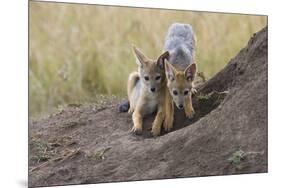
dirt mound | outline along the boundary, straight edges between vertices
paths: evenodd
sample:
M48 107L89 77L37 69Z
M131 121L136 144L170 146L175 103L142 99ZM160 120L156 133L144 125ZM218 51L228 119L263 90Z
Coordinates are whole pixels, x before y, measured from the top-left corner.
M213 175L267 172L267 86L267 28L265 28L250 39L248 46L241 50L237 56L229 62L227 66L215 76L199 88L199 94L193 98L196 115L193 120L187 120L183 118L183 112L176 112L174 131L155 138L149 136L149 129L153 116L145 119L145 130L143 136L137 136L130 133L132 123L130 115L118 112L118 101L114 101L96 108L92 106L79 106L71 105L60 112L42 120L30 122L29 129L29 186L43 186L107 182L140 180Z

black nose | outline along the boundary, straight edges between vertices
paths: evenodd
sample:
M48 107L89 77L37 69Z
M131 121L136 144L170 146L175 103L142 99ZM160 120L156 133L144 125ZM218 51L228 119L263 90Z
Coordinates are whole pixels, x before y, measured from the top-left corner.
M155 88L153 88L149 89L153 92L155 92Z
M183 105L181 104L178 106L181 110L183 107Z

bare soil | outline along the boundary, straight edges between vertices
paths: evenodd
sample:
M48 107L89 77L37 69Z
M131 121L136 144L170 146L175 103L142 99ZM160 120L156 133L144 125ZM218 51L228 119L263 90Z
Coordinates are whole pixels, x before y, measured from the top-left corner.
M264 28L250 39L247 46L240 51L238 55L229 62L226 67L211 79L198 88L198 94L193 97L196 116L191 120L184 118L183 111L176 111L174 130L168 133L162 132L162 136L154 138L150 135L151 123L153 119L153 115L145 119L144 131L142 135L135 135L129 132L133 126L130 114L118 112L119 101L115 100L109 101L105 104L98 106L93 105L83 106L73 104L47 118L29 122L29 187L44 186L95 183L187 177L250 173L267 173L268 158L267 141L268 117L268 98L267 91L268 87L267 54L267 28Z

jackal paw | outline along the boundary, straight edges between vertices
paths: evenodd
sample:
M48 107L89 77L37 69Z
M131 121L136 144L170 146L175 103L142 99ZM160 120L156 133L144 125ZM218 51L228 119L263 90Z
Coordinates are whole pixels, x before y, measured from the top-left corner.
M152 128L151 132L154 137L159 136L161 132L161 126L152 126Z
M132 127L131 132L135 133L136 135L140 135L142 132L142 128L140 127L133 126L133 129Z
M188 117L190 119L192 119L193 118L195 113L194 109L190 109L185 112L187 118Z
M163 123L164 129L167 133L168 132L172 129L173 125L174 124L170 121L166 120L164 120L164 125Z

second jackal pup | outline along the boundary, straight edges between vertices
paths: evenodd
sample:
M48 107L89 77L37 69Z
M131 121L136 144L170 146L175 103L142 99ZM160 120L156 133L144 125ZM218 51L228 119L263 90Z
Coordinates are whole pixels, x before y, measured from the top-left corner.
M196 90L193 87L193 81L196 73L195 54L195 39L192 27L191 25L187 24L174 23L169 28L164 47L164 50L168 50L170 55L168 61L169 62L165 62L165 66L167 81L167 86L171 96L176 106L180 109L184 109L187 117L192 118L194 114L194 110L192 104L192 93ZM173 115L173 110L171 110L171 114L168 115Z
M154 136L160 135L161 127L164 120L164 113L161 105L164 101L163 93L166 87L166 81L164 67L164 61L170 53L166 52L159 56L157 60L152 60L145 56L140 50L133 46L133 50L136 57L136 61L138 65L138 72L134 72L130 74L128 81L127 88L127 92L130 106L129 113L133 113L132 116L134 125L132 129L136 134L140 134L142 130L142 125L143 117L156 111L157 110L156 116L152 126L152 132Z

